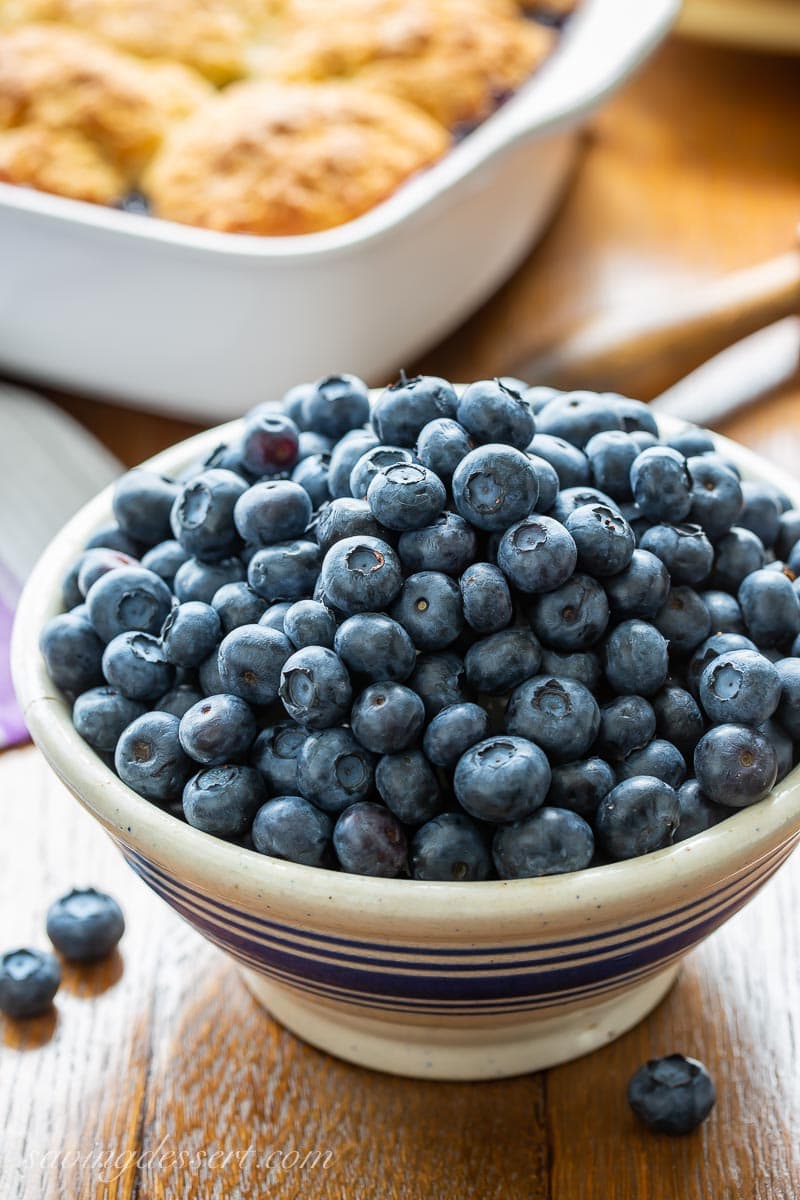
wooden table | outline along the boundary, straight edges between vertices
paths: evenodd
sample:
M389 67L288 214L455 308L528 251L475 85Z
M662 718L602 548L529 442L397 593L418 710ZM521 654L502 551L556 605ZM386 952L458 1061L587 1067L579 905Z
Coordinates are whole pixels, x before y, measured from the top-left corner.
M563 1200L666 1198L792 1200L800 1194L800 932L800 860L790 863L756 900L688 959L679 983L657 1011L636 1029L593 1056L539 1075L481 1085L428 1084L392 1079L346 1065L299 1043L258 1010L229 962L163 907L125 867L98 827L66 796L32 748L21 748L0 758L0 798L5 812L0 855L0 944L44 944L43 917L50 900L76 883L107 887L125 906L129 926L119 954L90 970L67 969L54 1014L22 1025L0 1023L0 1198L138 1197L142 1200L232 1200L253 1196L344 1198ZM675 44L668 45L598 120L578 177L546 241L477 318L426 359L426 366L462 379L511 368L523 352L547 346L594 310L678 296L687 286L786 249L800 208L798 64ZM636 1126L624 1102L627 1079L645 1057L676 1050L703 1058L715 1076L720 1101L700 1133L677 1141L649 1136ZM191 431L188 425L73 398L63 403L131 464ZM741 415L724 430L793 469L800 449L800 378L794 377L757 409ZM655 368L643 395L662 385Z

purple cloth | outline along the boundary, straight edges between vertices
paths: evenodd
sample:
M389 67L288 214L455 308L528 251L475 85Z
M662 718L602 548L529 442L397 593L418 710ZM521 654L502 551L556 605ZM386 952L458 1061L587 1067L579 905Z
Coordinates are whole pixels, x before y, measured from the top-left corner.
M27 739L28 735L21 713L18 707L11 678L10 661L10 643L14 612L8 601L13 597L18 599L20 588L16 581L0 563L0 749L15 745Z

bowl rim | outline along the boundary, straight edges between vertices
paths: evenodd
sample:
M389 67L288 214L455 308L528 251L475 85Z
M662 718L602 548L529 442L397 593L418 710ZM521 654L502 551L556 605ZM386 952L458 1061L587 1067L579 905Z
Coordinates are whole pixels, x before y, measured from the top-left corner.
M726 882L800 834L800 766L796 767L765 800L737 812L718 825L683 842L645 856L562 875L504 881L434 882L361 876L285 862L227 842L188 826L128 788L82 739L72 725L69 705L49 679L38 647L40 628L61 610L61 579L93 531L110 518L113 483L83 507L60 531L41 555L21 595L13 630L11 653L12 676L23 713L33 740L66 786L117 840L174 875L176 884L196 885L209 894L223 893L246 909L273 913L306 923L325 910L324 928L337 928L355 935L396 933L411 926L421 941L443 937L530 935L532 926L552 932L582 929L599 920L629 919L644 902L654 909L669 907L681 893L687 898ZM159 453L141 465L165 474L176 473L201 459L242 426L239 419L202 432ZM746 477L766 479L787 492L800 506L800 486L789 475L733 441L714 434L719 450L737 463ZM658 414L659 427L666 435L686 427L687 423Z

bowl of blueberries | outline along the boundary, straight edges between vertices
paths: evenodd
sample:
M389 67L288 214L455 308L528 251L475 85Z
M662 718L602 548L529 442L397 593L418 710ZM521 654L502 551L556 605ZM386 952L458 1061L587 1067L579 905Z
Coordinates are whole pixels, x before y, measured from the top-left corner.
M556 391L499 378L456 387L441 378L405 376L378 394L349 374L300 385L243 418L180 443L124 476L71 520L39 560L19 606L12 651L15 684L32 736L70 791L104 826L131 867L184 919L236 960L252 993L284 1025L319 1048L368 1067L427 1078L488 1079L542 1068L588 1052L633 1026L667 994L684 954L746 903L790 855L800 836L800 604L800 488L747 450L699 428L659 418L642 403L615 395Z

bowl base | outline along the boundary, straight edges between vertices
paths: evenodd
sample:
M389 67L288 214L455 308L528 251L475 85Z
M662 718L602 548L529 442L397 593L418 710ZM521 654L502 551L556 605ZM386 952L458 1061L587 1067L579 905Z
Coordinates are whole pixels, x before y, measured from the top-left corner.
M354 1064L397 1075L435 1080L488 1080L529 1073L580 1057L610 1042L637 1024L662 1000L675 981L680 968L678 963L609 999L558 1015L504 1024L473 1022L438 1024L405 1023L393 1017L384 1021L364 1016L350 1008L315 1001L244 967L240 969L251 994L286 1028L315 1047Z

